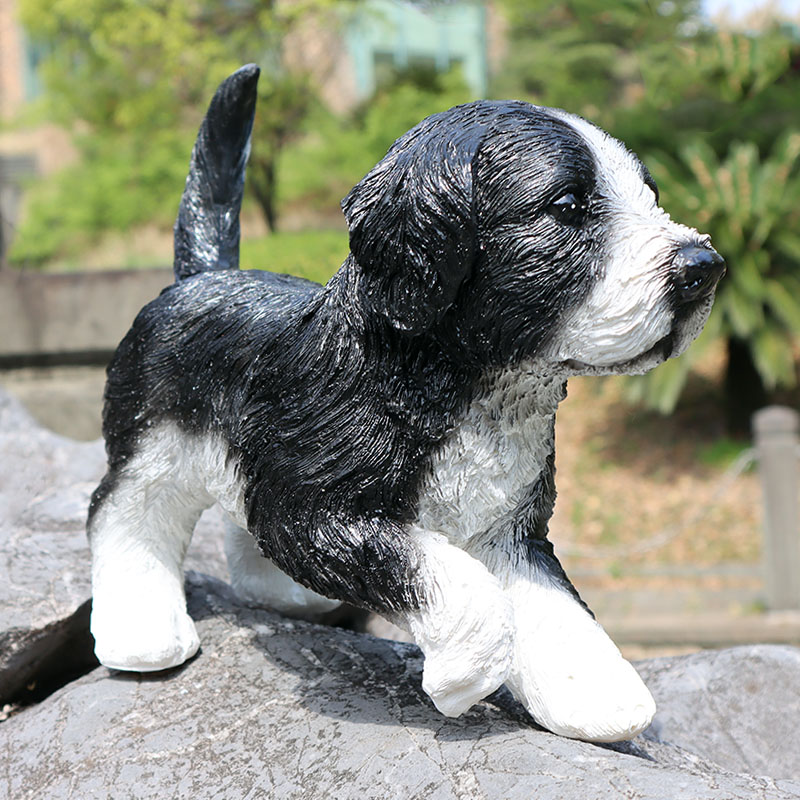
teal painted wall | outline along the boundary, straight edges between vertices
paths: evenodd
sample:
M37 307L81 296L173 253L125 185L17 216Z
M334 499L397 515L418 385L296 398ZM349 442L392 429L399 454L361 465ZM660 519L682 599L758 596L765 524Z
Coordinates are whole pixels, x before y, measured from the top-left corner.
M476 2L425 3L396 0L371 0L349 23L346 35L347 47L354 64L358 99L370 96L379 84L384 71L425 64L443 72L455 65L460 65L465 79L475 97L485 97L487 84L486 10L483 4Z

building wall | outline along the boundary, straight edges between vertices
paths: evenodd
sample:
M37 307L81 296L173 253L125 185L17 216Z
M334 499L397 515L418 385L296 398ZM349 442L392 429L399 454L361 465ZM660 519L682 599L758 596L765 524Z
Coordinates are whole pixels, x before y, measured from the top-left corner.
M22 31L16 20L14 0L0 0L0 120L7 120L17 113L25 98L23 36Z
M371 0L362 11L352 19L346 30L347 49L352 59L358 98L363 99L369 96L381 82L382 74L415 66L423 66L445 71L456 65L461 67L466 83L476 97L486 96L488 80L487 51L487 8L483 2L466 2L442 4L425 4L408 2L404 0Z
M385 74L416 65L425 65L443 71L457 64L461 66L465 80L476 98L486 96L489 73L498 63L505 32L502 18L488 1L474 0L434 4L408 0L369 0L348 12L337 11L334 19L315 20L295 31L286 43L284 52L288 63L311 72L317 79L324 102L336 113L345 113L372 94Z

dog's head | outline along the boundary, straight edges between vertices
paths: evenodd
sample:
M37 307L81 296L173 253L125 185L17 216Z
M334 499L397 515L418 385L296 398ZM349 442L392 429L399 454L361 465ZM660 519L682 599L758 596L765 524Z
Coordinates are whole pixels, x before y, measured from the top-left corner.
M466 353L499 366L535 356L574 373L641 372L683 351L700 330L709 313L716 285L724 270L724 261L710 246L708 237L673 221L658 205L657 187L646 169L622 144L584 120L563 111L514 102L481 101L429 117L398 140L383 159L350 193L342 205L350 228L351 252L361 274L362 302L404 332L457 338Z

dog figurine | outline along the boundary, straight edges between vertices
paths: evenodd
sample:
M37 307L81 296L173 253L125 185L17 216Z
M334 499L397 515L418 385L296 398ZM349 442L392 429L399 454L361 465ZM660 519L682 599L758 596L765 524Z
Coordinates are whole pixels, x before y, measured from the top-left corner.
M270 272L238 271L239 213L259 69L249 64L222 83L200 128L175 228L175 283L142 310L109 365L103 418L109 469L92 498L87 527L93 555L93 631L98 659L110 668L148 672L179 665L199 650L198 635L186 611L181 562L201 511L217 501L231 520L225 539L234 587L242 598L291 614L312 616L346 602L378 612L410 632L424 653L423 688L444 715L457 716L505 683L543 727L568 737L597 741L630 739L649 725L655 710L652 696L579 597L561 567L546 536L554 502L554 418L570 376L643 373L686 349L705 323L725 264L704 235L674 222L658 205L658 190L646 167L620 143L577 115L520 102L473 102L430 116L400 138L342 202L352 251L326 286Z

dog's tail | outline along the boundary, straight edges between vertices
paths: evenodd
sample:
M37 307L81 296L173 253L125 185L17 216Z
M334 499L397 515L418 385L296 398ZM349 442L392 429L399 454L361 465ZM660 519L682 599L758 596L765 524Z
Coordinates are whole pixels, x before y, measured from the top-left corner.
M256 102L256 90L260 69L254 64L248 64L231 75L220 85L211 102L198 134L192 153L189 171L174 228L174 279L179 280L203 271L237 269L239 260L239 215L243 193L245 168L250 150L250 141Z

